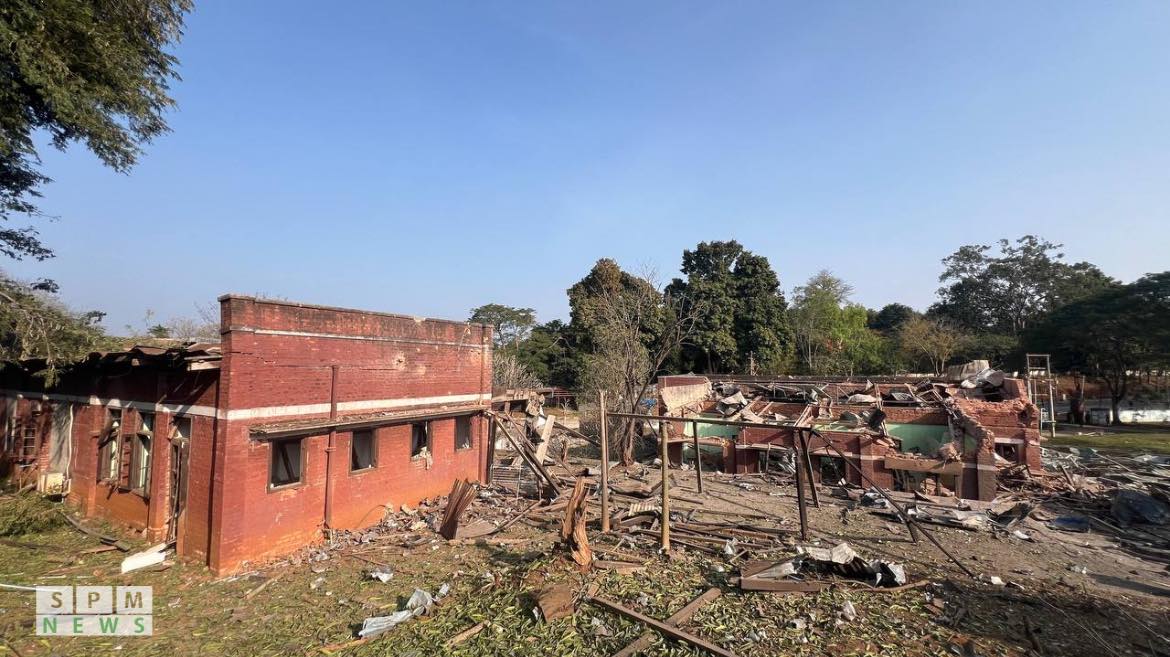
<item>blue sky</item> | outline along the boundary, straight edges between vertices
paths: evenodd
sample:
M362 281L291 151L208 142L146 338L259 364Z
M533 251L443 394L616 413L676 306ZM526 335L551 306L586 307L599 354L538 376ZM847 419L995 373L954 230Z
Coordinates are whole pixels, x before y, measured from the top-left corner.
M303 301L460 319L476 304L495 302L537 308L540 319L567 318L566 290L600 257L612 257L628 268L652 267L665 281L677 274L682 250L704 240L735 239L770 259L787 291L824 267L854 284L855 300L874 307L897 300L922 308L933 300L941 259L960 245L1034 233L1065 244L1070 259L1088 259L1122 280L1169 268L1170 222L1170 2L817 2L342 3L201 1L188 23L171 133L156 141L129 176L103 169L83 148L41 153L50 177L42 208L60 218L41 231L58 256L43 263L0 263L18 277L55 277L68 304L108 311L111 329L139 322L148 307L160 318L186 314L224 292L259 293Z

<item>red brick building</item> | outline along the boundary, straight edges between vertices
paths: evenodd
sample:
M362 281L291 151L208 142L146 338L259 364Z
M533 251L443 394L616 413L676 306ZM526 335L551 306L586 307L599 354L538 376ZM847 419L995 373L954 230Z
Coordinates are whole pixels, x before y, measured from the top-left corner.
M781 457L795 445L797 433L802 427L814 427L824 437L811 439L809 449L814 479L830 484L842 479L864 487L863 475L876 485L893 490L914 490L926 477L966 499L990 500L996 496L999 469L1018 466L1041 471L1039 411L1028 397L1023 380L1006 378L990 400L976 397L981 394L955 385L927 384L944 394L914 394L914 388L926 380L873 377L866 396L852 393L867 384L850 378L803 380L786 377L751 377L710 379L692 374L658 377L659 415L688 417L686 422L674 421L668 447L672 461L678 463L692 447L696 428L704 461L714 461L727 473L758 472L772 456ZM721 400L723 390L743 390L742 408L731 409ZM725 419L729 413L734 419L753 422L757 426L741 427L704 423L703 418ZM841 418L869 418L880 410L880 423L843 422ZM815 391L815 399L793 400L807 391ZM840 454L857 466L849 468Z
M169 348L138 347L124 352L98 354L65 369L50 388L37 375L41 363L8 364L0 373L1 470L26 482L36 477L42 490L59 484L86 515L103 517L143 532L150 540L174 539L179 556L207 563L217 573L235 572L245 563L284 554L320 539L327 529L351 529L378 523L387 510L448 492L455 478L486 481L489 445L486 415L491 401L491 328L480 325L226 295L221 298L221 343Z

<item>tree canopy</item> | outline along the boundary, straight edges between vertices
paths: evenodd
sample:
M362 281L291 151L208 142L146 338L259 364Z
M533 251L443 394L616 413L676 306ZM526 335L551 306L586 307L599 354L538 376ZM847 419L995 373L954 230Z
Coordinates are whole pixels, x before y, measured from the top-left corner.
M495 347L513 346L527 338L536 322L535 311L531 308L518 308L494 303L490 303L472 309L469 321L490 325L493 329L493 342Z
M778 278L767 258L754 254L735 241L701 242L695 249L684 251L681 270L686 279L675 278L665 291L687 304L705 307L707 311L696 317L696 326L692 336L682 349L680 368L698 371L749 371L778 372L789 364L793 351L791 326L788 321L786 301Z
M0 157L0 222L0 253L12 258L44 259L53 253L41 242L34 227L13 228L9 223L15 215L38 215L39 188L51 179L42 173L34 134L44 132L54 147L61 149L80 141L106 165L121 173L129 170L141 155L143 146L168 129L163 113L175 104L168 91L171 81L177 79L177 59L167 51L181 37L184 15L191 9L191 0L8 0L0 5Z
M1170 361L1170 271L1146 276L1128 285L1109 287L1093 295L1063 306L1028 331L1026 339L1029 348L1053 354L1054 366L1063 370L1077 370L1098 377L1110 391L1114 409L1114 422L1118 422L1117 406L1127 395L1132 374L1138 371L1155 367L1164 368Z
M1032 324L1057 308L1115 285L1115 281L1088 262L1067 263L1059 249L1063 246L1026 234L1014 243L1002 238L994 249L988 245L964 245L943 260L944 269L939 279L945 285L938 290L939 300L930 310L930 314L944 318L959 328L972 332L1018 336Z

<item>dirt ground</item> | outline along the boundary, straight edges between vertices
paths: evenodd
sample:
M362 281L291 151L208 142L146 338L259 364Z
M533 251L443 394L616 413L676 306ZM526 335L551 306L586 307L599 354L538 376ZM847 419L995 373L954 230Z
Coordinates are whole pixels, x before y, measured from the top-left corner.
M626 574L595 568L583 574L557 545L559 517L525 519L484 540L449 542L400 514L398 526L367 533L365 542L352 535L337 549L309 548L292 558L233 577L216 579L201 565L178 564L166 571L118 574L123 552L80 553L101 543L65 525L0 541L0 584L150 585L154 587L154 636L147 638L46 638L34 636L34 595L28 592L0 591L0 655L466 655L611 655L647 629L583 599L588 590L649 616L663 620L711 586L723 592L681 627L738 655L1170 655L1170 577L1164 565L1127 556L1099 534L1065 534L1029 518L1021 527L1034 541L932 525L932 533L974 573L1003 578L1003 586L970 579L928 542L911 543L904 527L832 497L822 488L821 507L810 510L810 524L822 546L848 540L862 556L904 562L910 581L929 579L928 586L895 592L868 592L846 583L816 594L742 592L735 582L739 569L725 557L679 546L669 557L655 553L652 536L637 536L646 543L632 547L618 532L603 536L591 526L590 541L599 558L643 563L641 570ZM794 487L757 478L706 474L705 508L717 513L748 509L767 518L737 518L716 513L696 514L706 520L794 530L798 527ZM354 642L364 618L397 612L417 587L436 595L445 583L450 589L427 615L415 617L374 639ZM534 611L540 591L566 583L579 598L574 614L548 623ZM494 491L474 503L464 518L508 518L531 502ZM644 655L706 654L656 635ZM672 470L676 494L697 499L693 472ZM793 555L795 537L751 558L782 560ZM459 632L479 626L481 631L455 645L448 644ZM368 574L378 569L394 572L385 584Z

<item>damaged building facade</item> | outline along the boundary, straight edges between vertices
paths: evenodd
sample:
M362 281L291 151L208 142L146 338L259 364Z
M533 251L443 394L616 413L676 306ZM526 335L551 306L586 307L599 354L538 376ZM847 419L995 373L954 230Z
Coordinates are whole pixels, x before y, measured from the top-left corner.
M150 540L174 542L178 556L208 564L217 574L238 571L243 564L285 554L321 539L325 530L358 528L378 523L387 510L446 493L456 479L487 480L490 448L486 412L491 407L491 328L480 325L226 295L220 299L222 342L169 348L139 347L120 352L100 353L61 370L52 386L43 385L43 361L7 365L0 372L1 472L46 491L58 490L85 514L139 530Z
M704 469L720 469L729 473L751 473L791 464L802 429L815 429L818 437L809 439L808 451L815 480L830 485L842 480L865 487L867 481L884 488L991 501L996 496L999 474L1003 469L1041 471L1039 412L1028 396L1025 381L988 371L951 382L879 377L861 383L843 378L810 380L785 377L745 377L665 376L658 378L658 415L687 419L665 422L670 458L675 463L694 462L697 444ZM704 419L728 423L704 423Z

